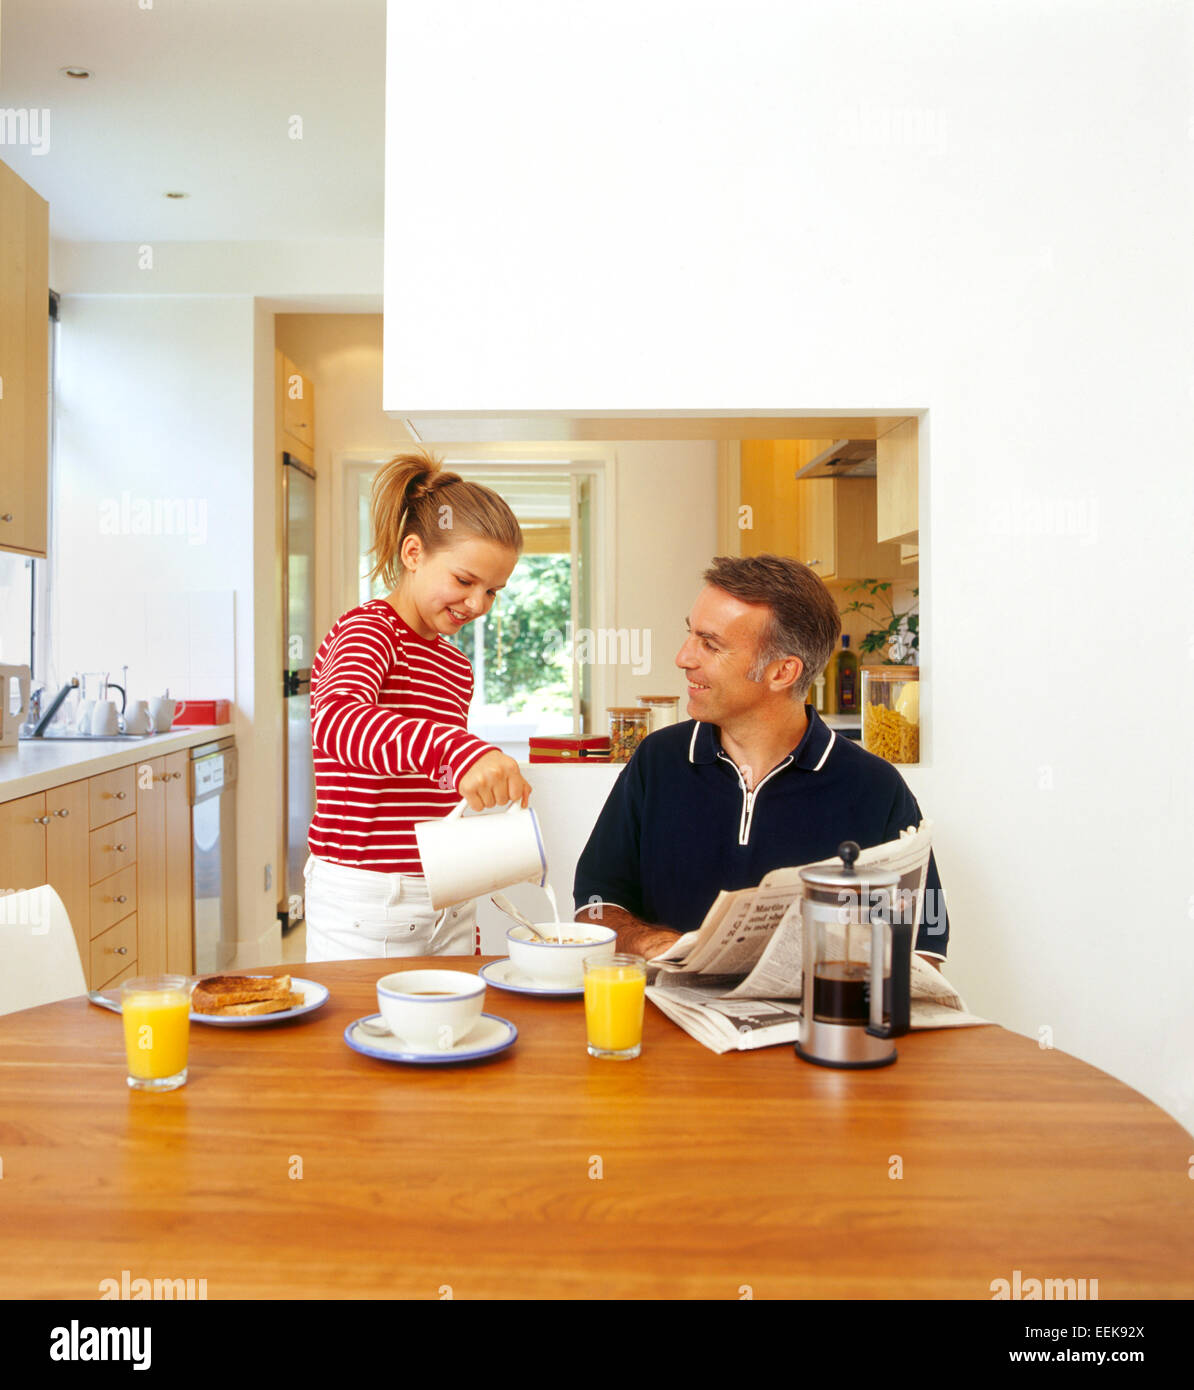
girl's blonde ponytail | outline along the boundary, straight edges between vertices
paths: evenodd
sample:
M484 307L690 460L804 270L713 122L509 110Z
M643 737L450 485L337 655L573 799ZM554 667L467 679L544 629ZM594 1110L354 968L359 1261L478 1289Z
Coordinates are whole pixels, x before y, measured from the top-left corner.
M486 486L462 480L458 474L443 470L442 460L420 450L398 454L375 474L371 494L374 565L368 578L380 577L392 588L397 587L404 574L399 552L407 534L418 535L428 555L470 537L490 540L521 553L524 544L521 529L506 501Z

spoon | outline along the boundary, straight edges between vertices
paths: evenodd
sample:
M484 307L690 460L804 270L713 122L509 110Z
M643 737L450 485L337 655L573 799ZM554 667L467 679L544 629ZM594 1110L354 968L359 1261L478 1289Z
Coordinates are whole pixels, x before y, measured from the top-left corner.
M378 1036L393 1036L392 1031L389 1027L382 1024L375 1023L366 1019L358 1020L357 1027L368 1034Z
M528 929L538 940L547 942L548 938L509 900L499 893L493 893L490 900L505 914Z

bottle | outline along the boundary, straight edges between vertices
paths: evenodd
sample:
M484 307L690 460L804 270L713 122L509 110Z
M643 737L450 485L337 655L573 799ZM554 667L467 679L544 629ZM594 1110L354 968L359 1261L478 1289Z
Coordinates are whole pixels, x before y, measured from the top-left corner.
M843 634L841 640L843 649L837 654L836 677L837 709L840 714L857 713L860 707L859 700L859 664L857 654L849 649L849 635Z
M823 708L819 711L824 714L834 714L838 713L837 696L837 670L839 659L840 649L833 652L823 672L824 687L823 702Z

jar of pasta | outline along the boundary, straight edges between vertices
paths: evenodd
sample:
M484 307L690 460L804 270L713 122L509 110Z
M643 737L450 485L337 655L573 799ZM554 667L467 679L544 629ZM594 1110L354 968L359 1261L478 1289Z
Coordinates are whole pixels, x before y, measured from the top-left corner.
M611 750L610 763L628 762L641 741L650 731L651 711L645 706L629 707L612 707L608 709L609 729Z
M678 716L679 696L639 696L639 703L650 710L650 727L652 732L677 722Z
M866 750L894 763L915 763L919 761L919 667L910 665L865 666L862 671L862 742Z

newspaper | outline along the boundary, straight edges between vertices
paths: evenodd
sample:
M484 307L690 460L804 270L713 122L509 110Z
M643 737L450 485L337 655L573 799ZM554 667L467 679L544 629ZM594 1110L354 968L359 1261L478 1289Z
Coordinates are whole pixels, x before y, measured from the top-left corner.
M802 883L799 866L771 871L756 888L719 893L699 930L682 935L666 955L651 962L647 995L659 1009L698 1040L718 1053L795 1042L799 1035L803 964ZM926 907L924 892L931 846L931 823L924 821L901 832L899 838L860 852L855 868L881 867L899 874L899 888L911 910L914 942ZM933 965L912 953L910 1023L912 1030L977 1025L989 1021L969 1013L957 991ZM854 927L848 953L851 959L870 961L870 929ZM846 955L846 927L829 926L830 946Z

